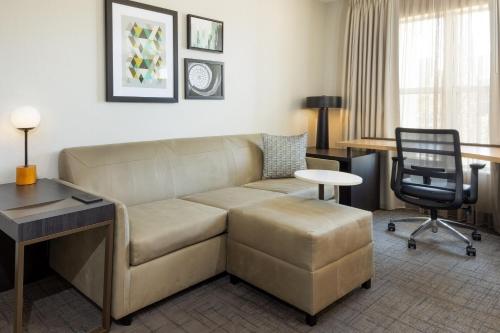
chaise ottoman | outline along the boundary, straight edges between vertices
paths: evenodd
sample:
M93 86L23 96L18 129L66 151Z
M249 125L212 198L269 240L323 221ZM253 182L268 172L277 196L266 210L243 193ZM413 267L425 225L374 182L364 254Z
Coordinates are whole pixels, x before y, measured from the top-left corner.
M285 301L306 313L306 322L311 326L316 323L316 316L320 311L351 291L361 286L370 288L373 270L372 217L371 212L323 201L291 196L285 196L230 210L228 222L228 254L227 269L233 283L241 279Z

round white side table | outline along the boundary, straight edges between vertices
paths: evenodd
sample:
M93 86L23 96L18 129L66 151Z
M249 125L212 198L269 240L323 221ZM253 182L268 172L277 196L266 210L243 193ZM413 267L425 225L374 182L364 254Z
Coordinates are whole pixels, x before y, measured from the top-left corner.
M354 186L362 184L363 180L362 178L356 175L348 173L336 171L328 170L318 170L310 169L306 170L295 171L294 175L296 178L301 180L319 185L319 200L325 200L324 191L324 185L331 185L335 186L335 198L338 203L339 201L339 186Z

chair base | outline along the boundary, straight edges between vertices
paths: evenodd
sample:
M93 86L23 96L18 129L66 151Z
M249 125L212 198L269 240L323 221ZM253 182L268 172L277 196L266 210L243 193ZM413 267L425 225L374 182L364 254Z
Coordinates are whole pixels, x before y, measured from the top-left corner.
M469 256L476 256L476 250L473 246L472 242L463 234L454 228L452 227L455 226L473 230L472 235L472 240L481 241L481 235L475 227L470 225L454 221L439 218L415 217L410 217L412 218L391 219L388 225L388 231L393 232L396 230L395 223L406 222L424 221L416 230L412 232L408 241L408 249L416 249L416 244L415 237L427 230L431 229L433 233L437 233L439 228L441 228L447 231L454 236L467 244L466 253Z

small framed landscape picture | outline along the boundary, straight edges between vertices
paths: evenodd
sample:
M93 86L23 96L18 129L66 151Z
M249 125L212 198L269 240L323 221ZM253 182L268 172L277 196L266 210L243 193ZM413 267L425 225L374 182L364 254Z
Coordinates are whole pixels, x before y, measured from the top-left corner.
M198 50L223 53L223 42L224 36L223 27L223 23L224 22L193 15L188 15L187 18L188 44L188 48Z
M106 0L106 100L114 102L147 102L178 103L178 61L177 12L162 8L147 5L126 0Z
M224 64L220 62L192 59L185 59L185 99L212 100L224 100Z

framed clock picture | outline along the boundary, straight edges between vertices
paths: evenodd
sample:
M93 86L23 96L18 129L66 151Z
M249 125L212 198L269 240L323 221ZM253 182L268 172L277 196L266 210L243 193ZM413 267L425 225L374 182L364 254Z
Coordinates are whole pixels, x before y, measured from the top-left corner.
M119 102L145 102L178 103L178 53L177 12L170 10L125 0L106 0L106 93L106 101Z
M225 63L205 60L191 59L185 59L185 98L188 99L211 100L224 100L224 64Z

